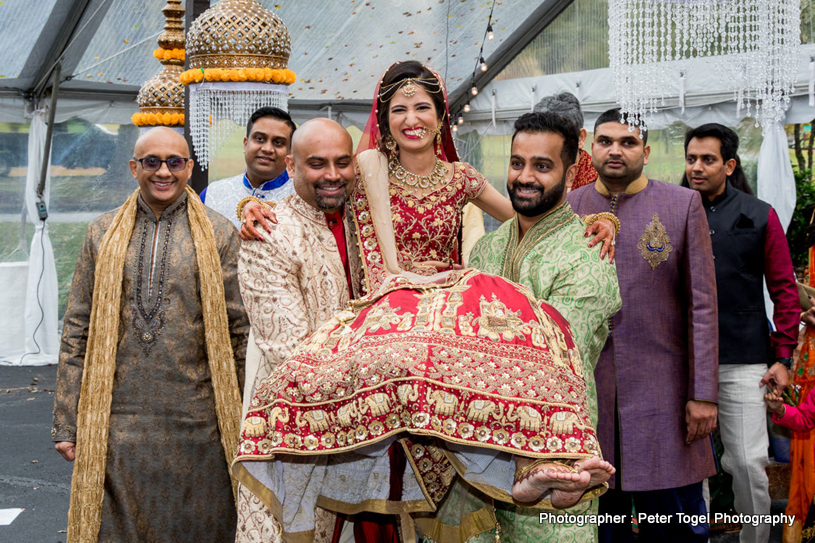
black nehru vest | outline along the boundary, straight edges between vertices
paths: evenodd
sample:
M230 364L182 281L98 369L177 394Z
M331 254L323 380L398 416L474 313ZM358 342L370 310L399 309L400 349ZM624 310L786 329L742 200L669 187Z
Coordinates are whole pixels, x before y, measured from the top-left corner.
M724 193L711 202L703 196L703 201L708 220L713 250L718 292L719 364L768 364L773 358L770 340L770 331L765 312L763 289L764 265L765 255L764 250L770 205L752 196L735 189L728 182Z

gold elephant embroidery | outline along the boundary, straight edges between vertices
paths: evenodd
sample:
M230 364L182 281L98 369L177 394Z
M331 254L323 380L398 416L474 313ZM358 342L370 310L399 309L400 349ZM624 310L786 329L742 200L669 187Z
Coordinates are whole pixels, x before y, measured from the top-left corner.
M418 389L418 385L403 384L398 386L396 390L397 396L401 404L407 406L409 401L415 401L419 398Z
M355 419L359 417L359 412L355 403L351 402L337 409L336 417L339 424L344 427L350 427L356 424L352 417Z
M439 415L452 416L455 414L458 403L458 398L453 394L441 390L437 390L432 392L428 391L426 400L429 404L434 406L435 413Z
M304 413L298 411L295 421L298 427L305 426L306 422L301 421L301 416L306 419L311 432L319 432L328 431L330 420L326 412L322 410L313 410Z
M507 420L514 422L520 420L520 429L538 432L542 425L542 417L540 412L530 406L520 406L515 413L513 413L515 405L511 405L508 413L507 414Z
M259 437L265 434L267 427L266 421L261 416L248 417L244 422L243 431L246 437L250 438Z
M496 405L494 402L486 400L482 400L474 400L469 404L466 417L470 420L477 422L487 422L491 415L496 420L501 420L503 417L503 404Z
M365 398L365 404L361 405L360 413L364 413L369 409L371 416L375 417L387 414L390 410L390 401L388 396L383 393L376 393Z
M578 422L577 414L564 412L561 411L553 415L550 420L553 434L569 434L573 433L574 429Z
M275 427L278 421L284 424L289 422L289 411L286 409L279 406L275 406L270 412L269 417L269 424L271 427Z

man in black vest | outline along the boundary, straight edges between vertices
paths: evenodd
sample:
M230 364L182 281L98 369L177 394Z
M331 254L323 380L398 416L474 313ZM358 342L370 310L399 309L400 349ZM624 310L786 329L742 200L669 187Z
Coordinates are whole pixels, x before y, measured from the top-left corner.
M771 504L766 473L768 441L763 386L768 385L780 394L789 382L788 373L796 345L800 307L789 250L783 229L774 208L753 196L737 158L738 136L730 129L720 124L710 123L688 131L685 138L686 163L683 184L701 193L710 228L717 282L719 331L719 426L724 447L722 466L732 476L736 510L743 514L769 514ZM740 542L767 543L771 526L745 524L740 535ZM764 278L774 306L773 317L776 331L770 332L764 306L763 283Z

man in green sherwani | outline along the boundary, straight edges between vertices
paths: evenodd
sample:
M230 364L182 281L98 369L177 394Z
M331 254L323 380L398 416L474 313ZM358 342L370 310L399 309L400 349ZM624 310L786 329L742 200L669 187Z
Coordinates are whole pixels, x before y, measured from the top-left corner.
M478 242L471 253L470 266L501 276L530 288L537 298L554 306L570 323L575 341L581 353L593 422L597 420L596 390L593 372L609 332L609 319L622 307L615 266L601 260L599 247L590 248L586 242L584 221L574 213L566 199L567 190L575 176L579 131L569 119L549 113L530 113L522 116L515 122L507 184L508 191L516 216ZM597 526L591 523L580 526L576 524L540 522L539 511L510 506L502 508L496 504L503 539L515 542L596 542ZM597 514L596 500L564 512L570 514Z

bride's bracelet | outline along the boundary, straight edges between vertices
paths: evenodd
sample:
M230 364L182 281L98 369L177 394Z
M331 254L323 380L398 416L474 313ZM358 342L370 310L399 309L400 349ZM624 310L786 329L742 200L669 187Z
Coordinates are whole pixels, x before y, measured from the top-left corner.
M614 226L615 230L614 234L615 238L619 233L621 226L619 219L612 213L608 212L603 212L601 213L593 214L583 217L584 222L588 225L594 224L596 222L600 220L605 219L609 220Z
M254 196L247 196L240 200L237 205L236 210L238 221L242 224L244 221L243 214L243 210L245 206L249 201L253 201L269 209L273 209L275 205L274 202L265 202Z

